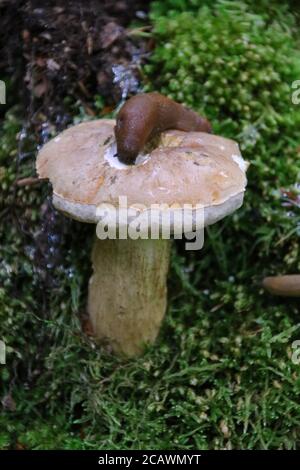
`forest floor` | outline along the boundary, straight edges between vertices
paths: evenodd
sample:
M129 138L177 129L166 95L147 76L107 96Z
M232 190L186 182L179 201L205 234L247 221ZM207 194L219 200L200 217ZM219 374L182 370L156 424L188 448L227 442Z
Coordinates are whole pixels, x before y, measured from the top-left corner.
M0 78L7 84L7 104L0 106L0 337L7 344L7 365L0 365L0 449L299 449L300 435L300 388L299 365L292 360L292 343L300 338L299 302L295 299L275 298L265 293L261 286L263 275L299 271L300 196L297 177L300 158L297 113L288 111L282 125L276 106L291 106L282 83L291 79L292 69L281 60L275 66L276 56L290 58L294 49L299 50L299 33L294 31L288 2L257 2L243 23L234 10L254 2L162 1L150 5L152 16L148 16L148 2L138 0L70 1L5 0L0 3L0 28L3 36L0 58ZM263 136L257 147L245 147L245 155L251 163L244 207L233 216L207 230L204 249L199 252L186 252L182 241L174 242L169 279L168 310L158 341L138 359L127 361L115 357L103 348L95 348L86 315L86 291L90 270L89 255L94 229L59 215L51 205L50 186L36 182L35 161L37 149L50 138L71 124L97 117L112 116L123 99L143 89L157 89L199 110L202 105L202 74L210 73L210 86L215 78L218 84L236 70L234 60L244 60L238 71L246 70L250 106L256 100L266 109L267 126L259 128ZM236 138L238 129L252 120L252 108L239 106L245 93L236 87L237 79L219 107L219 87L211 87L205 96L208 115L225 136ZM245 54L229 49L242 47L238 38L231 41L222 34L236 35L239 28L249 28L248 41L257 41L257 56L250 50ZM182 13L178 9L204 3L208 5L199 13ZM259 86L267 75L275 80L260 94ZM206 41L206 26L210 35L220 33L213 41ZM214 53L222 57L219 71ZM251 140L254 135L245 132L241 138ZM220 6L221 16L209 10ZM169 3L177 10L169 16ZM182 47L186 55L177 62ZM193 35L188 29L194 20ZM278 97L269 97L271 88ZM279 22L272 28L274 17Z

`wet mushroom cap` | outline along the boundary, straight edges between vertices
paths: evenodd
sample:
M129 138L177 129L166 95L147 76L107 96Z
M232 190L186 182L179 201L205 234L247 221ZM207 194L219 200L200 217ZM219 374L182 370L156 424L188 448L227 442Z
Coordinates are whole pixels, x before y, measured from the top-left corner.
M119 196L126 196L128 205L142 204L148 208L153 204L175 205L179 208L183 208L184 204L200 205L205 211L205 225L213 223L238 209L242 205L245 188L247 183L246 176L247 163L242 159L237 142L210 134L199 132L169 131L162 133L156 147L145 156L138 159L135 165L127 166L120 163L115 156L114 120L102 119L82 123L66 130L46 144L38 154L36 167L39 177L49 179L53 187L53 202L58 209L73 218L85 222L98 223L97 206L106 203L118 208L119 204Z

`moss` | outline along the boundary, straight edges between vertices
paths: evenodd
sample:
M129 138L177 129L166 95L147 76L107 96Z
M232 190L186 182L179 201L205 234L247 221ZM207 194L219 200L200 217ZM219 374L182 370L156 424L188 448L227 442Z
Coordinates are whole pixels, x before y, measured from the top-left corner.
M153 0L151 7L151 17L155 19L155 18L175 13L190 12L197 13L201 7L209 7L213 12L216 8L217 12L220 7L226 12L239 10L241 12L245 12L250 6L253 13L261 15L262 18L268 22L271 22L275 19L285 25L292 23L294 23L295 18L293 13L297 12L297 8L293 8L296 0L287 0L283 2L280 0L272 0L272 3L268 0L258 0L254 2L251 0L243 0L241 1L231 0L165 0Z

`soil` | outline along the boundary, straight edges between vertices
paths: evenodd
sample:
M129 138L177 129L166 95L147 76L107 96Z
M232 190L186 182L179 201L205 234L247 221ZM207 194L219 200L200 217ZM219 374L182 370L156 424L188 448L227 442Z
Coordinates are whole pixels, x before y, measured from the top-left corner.
M68 122L68 110L70 102L79 101L87 114L94 115L93 101L95 94L100 95L106 106L105 112L119 102L122 96L136 93L139 87L140 65L144 62L152 42L137 33L144 27L148 29L146 24L148 0L46 0L42 2L38 0L0 0L0 29L2 33L0 59L0 76L10 81L10 87L14 92L7 97L9 104L21 100L30 117L35 117L37 112L56 124L60 131ZM136 35L127 27L134 21L138 22Z

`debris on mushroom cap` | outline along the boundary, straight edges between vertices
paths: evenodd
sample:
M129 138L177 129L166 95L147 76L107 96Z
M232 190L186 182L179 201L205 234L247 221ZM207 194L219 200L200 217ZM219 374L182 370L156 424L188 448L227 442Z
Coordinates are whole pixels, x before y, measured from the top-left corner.
M175 204L180 208L185 204L200 205L206 209L206 225L224 217L242 205L244 192L247 182L245 173L248 164L242 159L237 142L219 136L198 132L169 131L162 133L157 147L136 165L117 167L111 164L107 155L112 151L114 143L114 129L115 121L103 119L90 121L71 127L49 142L42 148L37 157L37 171L40 178L48 178L53 185L54 205L71 217L83 221L97 223L96 207L105 202L118 208L119 196L127 196L128 205L139 204L149 207L153 204Z

